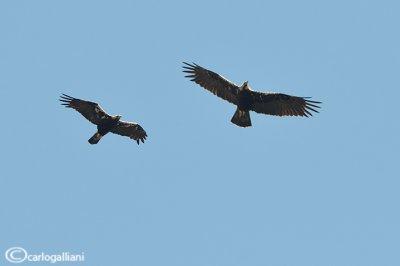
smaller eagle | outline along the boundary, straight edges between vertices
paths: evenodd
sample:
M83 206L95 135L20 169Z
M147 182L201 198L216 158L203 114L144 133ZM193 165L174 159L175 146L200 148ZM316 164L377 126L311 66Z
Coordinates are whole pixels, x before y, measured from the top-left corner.
M307 117L312 115L311 111L318 113L316 109L321 107L318 106L321 102L309 100L309 97L299 97L278 93L264 93L251 90L247 80L240 86L233 83L216 73L200 66L194 63L190 64L183 62L183 72L187 73L186 77L190 79L204 88L221 98L237 106L237 109L231 120L231 122L241 127L247 127L252 126L249 111L270 115L281 116L303 116Z
M146 132L140 125L132 122L120 121L121 115L112 116L106 113L97 103L83 100L72 97L65 94L61 94L60 99L61 103L68 108L73 108L81 114L88 120L97 126L97 132L87 141L91 144L97 144L103 136L110 132L136 140L137 144L139 144L139 140L143 143L147 136Z

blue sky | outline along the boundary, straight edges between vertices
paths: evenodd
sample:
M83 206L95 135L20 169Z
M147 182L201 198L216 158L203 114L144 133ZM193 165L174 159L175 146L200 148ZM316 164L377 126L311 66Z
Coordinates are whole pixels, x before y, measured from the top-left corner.
M1 1L0 6L0 109L2 113L0 187L0 250L19 245L32 252L86 252L85 265L195 266L274 265L298 266L323 265L400 265L399 160L399 72L400 68L399 3L395 1L205 1ZM238 84L248 79L253 89L312 97L323 102L321 113L311 118L281 118L252 114L253 128L242 129L230 123L235 107L217 98L183 77L181 61L192 61L222 74ZM138 121L148 132L148 141L143 145L115 135L108 135L93 147L86 142L96 129L77 113L60 105L57 98L62 93L98 102L111 114L121 114L125 120Z

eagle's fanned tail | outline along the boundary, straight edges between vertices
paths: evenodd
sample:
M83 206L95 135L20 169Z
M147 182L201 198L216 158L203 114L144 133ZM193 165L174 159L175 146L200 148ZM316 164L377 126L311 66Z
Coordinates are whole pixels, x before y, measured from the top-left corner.
M93 144L97 144L103 136L104 135L102 135L98 132L96 132L88 141L89 143L93 145Z
M249 111L243 111L238 108L237 109L231 120L231 122L241 127L248 127L252 126L251 121L250 115Z

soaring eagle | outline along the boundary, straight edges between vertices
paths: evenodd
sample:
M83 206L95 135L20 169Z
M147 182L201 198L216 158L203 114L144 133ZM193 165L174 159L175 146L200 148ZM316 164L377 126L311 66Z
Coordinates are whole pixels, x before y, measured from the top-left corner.
M237 109L231 120L231 122L241 127L247 127L251 126L251 121L249 111L271 115L280 116L303 116L307 117L312 115L311 111L318 113L316 109L321 107L317 106L322 102L312 101L307 97L299 97L278 93L264 93L251 90L247 80L240 86L233 83L216 73L200 66L194 63L190 64L183 61L183 72L187 73L186 77L190 79L204 88L221 98L237 106Z
M97 144L103 136L110 132L136 140L137 144L139 144L139 139L143 143L147 136L146 132L140 125L135 123L122 121L120 120L121 116L120 115L112 116L106 113L97 103L74 98L68 95L62 94L60 100L64 106L68 108L72 108L80 113L88 120L97 126L97 132L87 141L91 144Z

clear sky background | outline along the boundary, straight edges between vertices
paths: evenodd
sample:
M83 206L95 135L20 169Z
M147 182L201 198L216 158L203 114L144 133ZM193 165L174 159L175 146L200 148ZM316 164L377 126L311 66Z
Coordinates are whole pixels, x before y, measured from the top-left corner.
M400 4L395 1L31 1L0 1L0 95L1 99L0 244L1 253L11 246L21 246L31 252L86 252L86 265L199 266L285 265L290 266L331 265L376 265L385 266L400 265L399 159L400 35ZM253 89L312 97L323 102L321 113L311 118L278 118L252 113L253 127L244 129L229 123L236 107L219 99L183 77L181 61L192 61L217 72L238 83L248 80ZM87 142L96 128L77 113L60 105L57 98L62 93L98 102L111 114L121 114L125 120L139 122L148 132L148 141L140 146L127 138L109 134L97 145L91 146ZM1 264L7 264L2 254Z

